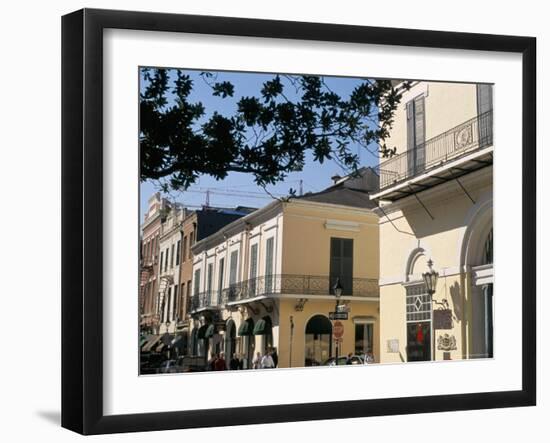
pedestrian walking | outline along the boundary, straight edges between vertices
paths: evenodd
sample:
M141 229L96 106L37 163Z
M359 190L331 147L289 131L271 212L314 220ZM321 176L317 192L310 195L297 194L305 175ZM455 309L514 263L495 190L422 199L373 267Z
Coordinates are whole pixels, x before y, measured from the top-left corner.
M257 352L257 354L252 363L253 365L253 369L260 369L261 365L261 362L262 358L260 352Z
M214 370L217 371L221 371L226 370L226 363L224 357L224 352L220 353L218 357L215 361L214 364Z
M275 366L271 354L268 352L267 351L263 357L262 356L260 367L263 369L267 369L276 367Z
M278 355L275 347L271 348L271 355L274 365L275 368L278 367Z
M240 369L240 362L236 353L234 353L233 356L230 361L229 365L229 369L232 370L236 370Z

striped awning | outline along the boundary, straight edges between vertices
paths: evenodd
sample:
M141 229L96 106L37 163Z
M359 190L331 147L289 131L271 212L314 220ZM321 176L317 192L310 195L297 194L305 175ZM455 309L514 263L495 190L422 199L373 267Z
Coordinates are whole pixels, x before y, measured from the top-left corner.
M161 338L161 336L159 335L155 335L151 337L147 343L143 345L142 350L142 352L150 352L155 345L157 345Z

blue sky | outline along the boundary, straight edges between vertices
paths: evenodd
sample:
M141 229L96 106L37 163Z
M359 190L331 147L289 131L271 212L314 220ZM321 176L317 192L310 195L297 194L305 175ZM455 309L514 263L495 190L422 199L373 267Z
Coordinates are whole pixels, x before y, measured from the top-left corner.
M206 190L210 190L210 206L234 207L240 205L254 207L264 206L271 201L271 197L255 184L251 175L242 173L231 173L223 180L219 181L207 175L202 176L186 192L172 191L166 197L193 208L203 205L206 199ZM213 96L210 88L200 76L200 71L184 70L193 80L193 88L189 100L193 102L202 102L208 116L214 111L224 114L230 114L235 110L237 101L243 96L257 96L265 81L273 78L273 74L267 74L232 72L213 72L217 81L228 81L234 84L235 90L234 98L224 99ZM297 190L302 179L303 192L314 192L322 190L331 184L331 177L336 174L344 176L345 172L334 161L326 161L323 165L316 162L309 156L302 171L290 173L284 181L267 188L272 195L287 195L290 188ZM325 82L330 89L343 97L347 97L354 87L361 83L362 79L338 77L325 77ZM158 185L152 182L141 182L140 187L140 221L143 221L143 216L147 206L147 200L153 193L158 191ZM361 165L366 166L376 165L379 161L376 157L363 148L357 148L356 153L360 155ZM291 99L296 97L292 92L292 88L285 88L285 94ZM145 86L142 80L140 87Z

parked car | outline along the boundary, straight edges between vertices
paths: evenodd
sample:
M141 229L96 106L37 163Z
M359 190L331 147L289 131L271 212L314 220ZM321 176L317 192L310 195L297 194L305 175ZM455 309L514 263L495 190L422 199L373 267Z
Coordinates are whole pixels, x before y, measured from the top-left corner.
M358 355L352 355L351 358L351 364L354 365L360 365L364 364L364 361L362 357ZM336 365L335 361L335 357L332 357L328 359L323 363L323 366L334 366ZM347 363L347 356L343 355L345 356L339 356L338 359L338 365L346 365Z

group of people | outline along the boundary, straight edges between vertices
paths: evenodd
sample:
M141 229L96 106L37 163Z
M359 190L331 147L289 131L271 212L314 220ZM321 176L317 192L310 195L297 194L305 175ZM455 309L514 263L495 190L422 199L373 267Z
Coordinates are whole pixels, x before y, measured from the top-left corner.
M207 369L213 371L222 371L227 369L232 370L242 370L244 367L244 362L240 355L235 352L229 361L228 369L224 352L211 355L213 356L208 362ZM278 364L278 356L275 348L269 348L263 355L259 352L257 352L256 356L252 362L252 369L261 369L276 368Z
M252 369L265 369L276 368L278 365L278 357L277 352L275 348L268 348L263 356L259 351L256 355L252 363Z

